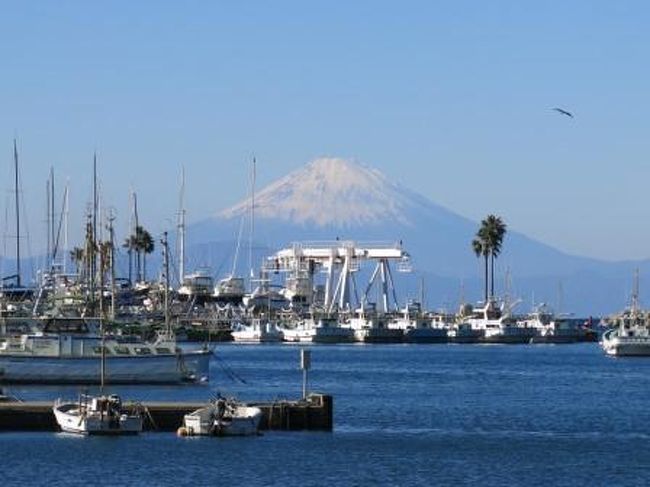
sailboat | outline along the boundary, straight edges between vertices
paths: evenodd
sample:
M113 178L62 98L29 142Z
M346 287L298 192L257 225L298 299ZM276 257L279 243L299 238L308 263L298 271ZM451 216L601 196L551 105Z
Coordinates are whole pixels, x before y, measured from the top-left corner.
M34 292L33 288L25 287L22 282L21 269L21 252L20 202L19 179L19 171L17 143L15 138L13 142L14 168L14 201L15 205L16 239L15 255L16 263L16 274L3 277L0 283L0 299L7 302L14 301L21 301L32 296ZM5 283L13 281L12 285Z
M104 395L106 380L106 338L103 316L100 316L101 341L100 346L100 396L81 395L78 401L74 402L56 401L53 408L54 417L62 431L72 433L88 435L120 435L137 434L141 432L143 427L143 409L137 405L129 409L125 408L120 397L116 394ZM93 195L95 209L97 204L96 187L96 157L94 163L94 190ZM94 307L95 294L91 292L91 308ZM111 251L111 260L114 258ZM93 230L97 227L94 223Z
M232 268L230 274L219 280L214 288L214 297L218 302L228 304L241 304L246 293L245 278L236 275L237 267L246 213L244 211L241 216L240 221ZM251 267L251 279L252 277L252 249L254 226L255 176L256 159L253 159L251 174L251 201L249 253L249 264Z

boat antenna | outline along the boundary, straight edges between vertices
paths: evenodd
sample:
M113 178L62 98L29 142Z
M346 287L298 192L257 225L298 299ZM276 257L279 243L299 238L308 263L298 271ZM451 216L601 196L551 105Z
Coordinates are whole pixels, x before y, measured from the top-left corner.
M631 307L632 312L637 312L639 308L639 270L637 267L635 270L634 277L632 294Z
M18 155L16 138L13 139L14 156L15 184L14 188L15 194L16 227L16 279L17 287L21 288L20 249L20 221L19 198L19 182L18 159Z

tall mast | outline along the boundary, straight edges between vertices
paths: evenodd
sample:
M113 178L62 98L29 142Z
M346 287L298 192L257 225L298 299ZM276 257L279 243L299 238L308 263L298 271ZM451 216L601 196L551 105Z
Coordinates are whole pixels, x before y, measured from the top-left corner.
M185 272L185 213L184 204L185 182L185 177L184 166L181 167L181 184L180 193L179 216L178 230L179 250L179 284L182 285Z
M165 287L164 292L164 305L165 327L168 337L171 336L170 322L169 305L169 262L168 247L167 232L164 232L161 242L163 246L164 268L165 275L164 278L164 283Z
M49 176L46 185L46 232L47 244L45 262L45 267L47 268L51 265L52 245L52 235L51 228L52 224L51 215L51 211L50 204L51 206L50 189L50 180Z
M133 220L134 226L132 235L137 236L137 230L139 226L138 208L137 201L137 195L134 190L132 194L133 202ZM136 282L139 282L141 279L140 256L139 252L136 248L136 260L137 264L136 269Z
M54 175L54 171L52 166L50 169L50 220L51 239L52 245L52 265L54 264L54 260L56 256L56 247L55 243L56 239L55 220L55 194Z
M115 253L114 232L114 227L113 223L115 218L112 212L109 215L109 228L110 250L110 262L111 284L111 320L114 321L115 319L116 290L115 273L115 261L114 257Z
M635 269L634 278L632 296L631 310L634 312L637 312L639 308L639 269L637 268Z
M69 196L69 180L66 184L64 196L64 246L62 255L63 257L63 270L64 274L67 273L68 247L68 228Z
M18 160L18 156L16 139L14 138L13 142L14 148L14 158L15 180L15 200L16 222L16 278L17 286L21 288L20 249L20 221L19 198L19 183Z
M97 214L98 210L97 189L97 161L96 152L94 152L93 161L93 203L92 226L92 241L93 249L96 242L97 236ZM91 272L93 276L93 280L95 278L96 268L96 261L95 256L93 250L93 255L91 265Z
M253 287L252 280L254 276L253 265L253 254L254 224L255 196L256 168L256 160L253 156L252 166L251 181L251 218L250 229L249 252L249 264L251 283L251 292L253 291Z

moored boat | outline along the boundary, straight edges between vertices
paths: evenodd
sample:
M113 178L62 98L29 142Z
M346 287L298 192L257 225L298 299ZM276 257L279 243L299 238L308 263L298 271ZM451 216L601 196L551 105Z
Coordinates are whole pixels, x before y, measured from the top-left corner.
M293 328L283 328L284 341L289 342L333 343L349 343L355 340L353 331L349 328L340 326L336 317L332 316L324 316L320 317L312 317L305 319L300 322Z
M109 395L93 396L81 395L78 402L57 401L52 409L57 423L63 432L87 435L129 435L141 433L143 426L143 410L136 405L128 409L123 407L121 399L116 395Z
M94 323L81 319L59 319L49 321L42 332L0 337L0 383L56 383L99 384L101 380L100 360L103 349L107 366L106 379L113 384L142 384L204 381L209 379L209 361L213 351L206 349L184 351L177 346L174 339L161 335L155 342L146 342L138 339L125 337L105 337L102 344L102 336L94 332Z
M231 334L235 342L246 343L266 343L279 342L283 341L283 333L274 321L270 320L264 320L260 318L253 318L249 324L241 323L236 323L233 327Z
M258 434L262 413L259 407L244 405L232 399L219 398L208 405L184 416L183 425L179 430L179 434L185 436L249 436Z

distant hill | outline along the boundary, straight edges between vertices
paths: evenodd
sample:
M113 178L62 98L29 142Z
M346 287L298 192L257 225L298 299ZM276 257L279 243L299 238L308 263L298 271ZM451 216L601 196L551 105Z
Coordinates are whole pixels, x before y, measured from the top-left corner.
M470 244L478 224L389 179L377 170L343 159L325 158L316 160L261 189L255 195L254 267L258 266L264 256L295 241L316 241L340 239L363 241L402 241L405 249L411 254L415 270L412 276L399 278L402 297L416 294L420 279L424 276L427 302L432 307L456 308L461 295L468 301L477 301L482 295L481 264L471 251ZM510 294L524 300L520 309L527 310L533 299L584 316L615 312L625 306L631 289L633 270L640 267L642 279L642 303L644 295L643 276L650 271L650 262L606 262L567 254L509 228L502 253L498 260L498 289L503 293L506 268L511 276ZM240 275L249 275L250 197L187 227L187 270L208 265L217 278L231 272L238 237L241 233L237 270ZM157 251L148 260L149 276L156 275L160 259ZM121 275L126 273L126 261L123 255L119 260ZM6 259L3 268L13 269L13 261ZM492 210L486 205L485 215Z
M472 301L481 297L480 266L470 247L470 242L476 231L478 224L389 179L377 170L344 159L326 158L316 160L261 189L255 196L255 246L258 254L285 246L294 241L333 240L337 238L364 241L401 241L412 256L418 274L426 275L427 297L432 306L456 306L461 293L459 283L464 282L465 299ZM498 261L500 286L503 291L504 271L509 267L512 283L511 291L528 302L523 308L529 307L534 294L536 302L545 301L557 307L583 315L609 313L624 307L631 284L633 268L639 266L650 270L648 262L609 263L567 254L509 228L503 252ZM230 268L225 262L234 252L235 242L244 218L240 269L247 268L249 228L250 197L231 207L220 211L214 217L197 222L188 228L189 247L200 244L204 257L211 243L214 249L212 264L224 268ZM414 293L415 283L405 284L405 292Z

